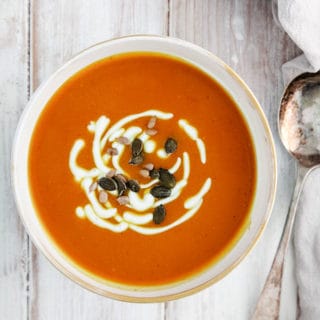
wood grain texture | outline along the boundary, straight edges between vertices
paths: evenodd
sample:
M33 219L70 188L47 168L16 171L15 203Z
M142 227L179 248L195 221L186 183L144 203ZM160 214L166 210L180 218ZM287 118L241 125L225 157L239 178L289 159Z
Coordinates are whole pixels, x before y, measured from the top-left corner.
M167 2L142 0L128 1L109 0L93 1L80 0L76 1L69 1L33 0L33 82L35 88L46 78L67 60L81 50L98 42L115 37L131 34L142 33L165 34L167 29ZM32 307L32 319L60 320L83 319L150 319L159 320L164 318L164 304L134 305L127 303L113 301L89 292L80 287L57 272L35 248L33 254L33 267Z
M278 157L279 179L277 198L271 219L266 231L257 246L241 265L228 276L216 285L199 294L198 303L188 303L181 301L169 303L167 310L170 319L182 319L187 315L191 318L197 318L201 309L203 319L249 319L265 280L273 259L281 233L289 205L294 181L294 167L292 162L279 141L277 131L277 114L279 102L283 88L281 74L281 65L298 54L298 50L289 38L274 24L269 1L210 1L170 0L170 36L179 37L203 46L221 58L240 74L258 98L268 118L276 143ZM295 319L296 291L294 278L292 272L292 258L288 264L283 293L283 300L281 314L281 319Z
M27 319L28 313L29 264L29 257L28 252L29 248L27 236L22 226L15 206L11 189L10 172L10 163L11 147L16 126L20 113L27 102L28 96L28 24L27 3L22 1L14 2L3 0L0 4L0 319Z
M146 319L150 320L179 319L249 319L267 275L280 237L291 195L294 179L294 166L281 145L277 134L276 121L278 103L282 92L281 64L297 55L298 51L291 41L273 22L270 3L266 0L225 1L221 0L72 0L68 1L32 0L17 1L1 0L0 5L0 215L0 318L29 320L74 319ZM277 146L279 171L279 182L276 203L271 220L261 240L253 251L238 268L217 284L193 296L164 304L132 304L114 301L98 296L83 289L56 271L36 249L31 247L18 217L10 188L10 153L13 135L18 119L31 91L67 60L79 51L93 44L113 37L137 33L166 34L193 42L207 48L225 61L240 74L249 85L261 103L270 122ZM281 319L295 319L296 291L293 273L292 249L287 260L282 300Z

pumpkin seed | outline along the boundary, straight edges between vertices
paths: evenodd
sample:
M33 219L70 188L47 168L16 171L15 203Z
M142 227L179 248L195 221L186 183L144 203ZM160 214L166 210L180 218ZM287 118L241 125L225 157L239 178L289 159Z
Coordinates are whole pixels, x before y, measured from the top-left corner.
M98 185L98 183L97 182L93 182L89 187L89 192L92 192L96 190Z
M149 171L153 169L154 167L155 166L151 163L148 163L144 165L143 168Z
M160 175L159 170L158 170L154 168L155 169L153 169L149 171L149 176L153 179L155 179L159 178Z
M117 202L121 205L125 205L130 203L130 200L128 196L121 196L117 198Z
M106 175L106 177L112 178L116 173L116 170L112 169L109 171L108 172Z
M137 138L135 138L132 143L131 146L132 157L138 156L138 155L142 153L143 148L143 144L141 140Z
M135 180L128 180L126 184L127 188L134 192L138 192L140 191L140 187L137 181Z
M102 203L106 203L108 200L108 196L107 192L106 192L102 190L99 192L99 202Z
M166 214L166 210L164 206L163 205L159 205L161 206L156 207L153 213L153 221L155 224L159 224L163 222L165 218Z
M143 169L139 171L140 175L145 178L148 178L149 176L149 171L147 170Z
M115 156L119 154L118 150L117 149L112 147L113 148L108 148L106 152L107 154L111 156Z
M159 132L157 130L153 129L148 129L147 131L146 129L146 134L150 136L153 136L157 134Z
M125 183L127 182L127 179L124 175L120 174L115 175Z
M157 119L154 115L153 117L151 117L147 125L147 128L150 129L154 128L156 123Z
M178 145L176 140L170 137L170 138L167 139L165 143L165 150L167 154L170 154L176 151Z
M136 165L137 165L141 164L144 160L144 154L142 151L141 153L135 156L132 156L132 157L129 162L129 164Z
M98 180L98 184L102 189L110 191L116 190L117 186L114 180L110 178L106 177L103 177Z
M163 186L154 186L150 191L151 194L156 198L160 199L169 197L171 194L171 189L168 188Z
M126 185L126 184L120 177L116 176L115 175L112 179L115 181L117 188L119 197L120 196L122 196L127 188Z
M130 143L130 141L127 137L121 136L117 138L116 137L116 141L121 144L125 145L129 145Z
M173 174L172 174L166 169L160 168L159 171L159 180L161 185L171 189L172 188L176 185L176 180Z

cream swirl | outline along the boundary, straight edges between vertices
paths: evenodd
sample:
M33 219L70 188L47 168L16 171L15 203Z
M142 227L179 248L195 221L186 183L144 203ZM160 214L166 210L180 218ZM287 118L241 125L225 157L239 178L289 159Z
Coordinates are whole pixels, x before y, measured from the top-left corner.
M91 184L99 178L103 177L107 172L113 169L122 174L127 175L119 162L126 146L118 142L117 138L124 137L131 141L135 138L139 138L144 144L145 152L150 153L155 152L160 159L169 157L163 148L157 149L157 143L140 127L128 124L140 118L156 116L158 120L167 120L173 117L173 113L166 113L156 110L149 110L144 112L127 116L117 122L108 129L111 120L105 116L101 116L96 122L91 121L87 130L94 135L91 150L95 167L88 170L81 167L76 160L85 146L84 140L78 138L72 147L69 158L69 168L75 180L85 192L89 203L82 207L78 207L74 210L79 218L86 218L96 226L118 233L129 229L145 235L152 235L164 232L173 228L188 220L198 211L202 204L204 195L211 189L211 177L207 178L203 185L197 193L184 202L185 213L173 223L161 227L148 225L153 219L153 211L157 206L167 204L179 198L183 190L187 186L191 169L189 153L185 151L182 155L182 160L179 156L175 163L169 170L172 174L183 169L182 179L176 183L169 197L158 200L151 195L150 188L157 183L157 179L152 180L148 183L140 185L141 189L140 194L130 191L128 192L129 202L121 215L118 208L112 206L110 202L100 203L97 196L97 191L89 191ZM200 154L201 163L206 164L206 150L204 142L198 136L198 131L182 118L177 123L191 139L195 141ZM111 155L103 152L107 143L118 150L118 155ZM109 193L115 196L115 191Z

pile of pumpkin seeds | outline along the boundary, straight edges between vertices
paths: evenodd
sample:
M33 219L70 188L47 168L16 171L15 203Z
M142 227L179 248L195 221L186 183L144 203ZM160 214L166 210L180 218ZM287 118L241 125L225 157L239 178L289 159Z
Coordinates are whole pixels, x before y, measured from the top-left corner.
M171 196L172 190L176 184L176 180L173 174L168 171L170 170L163 168L155 168L152 163L143 164L144 160L144 149L142 139L136 138L130 143L129 139L125 137L119 137L116 142L126 145L130 145L131 151L131 157L129 161L129 164L137 166L142 164L144 168L140 170L140 175L144 177L144 178L157 179L158 183L149 190L152 196L158 199L163 199ZM89 191L95 191L98 186L102 189L99 193L99 201L105 204L108 200L108 192L115 191L117 192L117 202L121 205L126 205L130 203L127 193L128 191L139 192L140 188L138 181L128 178L121 174L117 174L116 170L110 170L105 176L101 177L90 185ZM153 216L153 222L158 225L164 221L166 214L166 208L162 205L160 205L154 209ZM165 141L164 148L167 154L171 154L175 152L178 146L177 142L174 138L170 137ZM154 128L156 123L157 117L151 117L147 125L146 133L149 135L154 135L158 132ZM108 148L107 153L112 156L118 155L118 150L115 148Z

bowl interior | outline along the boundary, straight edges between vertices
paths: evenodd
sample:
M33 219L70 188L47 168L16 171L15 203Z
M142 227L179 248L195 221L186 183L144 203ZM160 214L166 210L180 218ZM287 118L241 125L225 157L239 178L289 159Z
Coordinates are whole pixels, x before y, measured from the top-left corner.
M240 78L226 65L220 60L205 50L184 41L176 39L151 36L136 36L117 39L98 44L82 52L72 59L56 72L42 85L38 88L24 111L17 129L13 150L12 175L16 200L20 214L28 231L36 245L58 269L75 281L89 289L104 295L127 301L163 301L189 294L218 280L232 270L250 250L256 242L266 224L270 214L274 199L276 183L276 167L274 145L268 124L258 103L251 92ZM39 221L32 203L28 183L27 167L29 146L34 126L41 112L50 98L61 85L71 76L88 65L96 61L116 54L135 51L158 52L179 57L198 67L215 79L224 87L237 104L249 127L255 148L257 168L257 184L256 191L250 214L250 224L234 247L217 263L203 272L185 281L166 286L142 288L134 288L100 281L82 271L74 265L53 245Z

